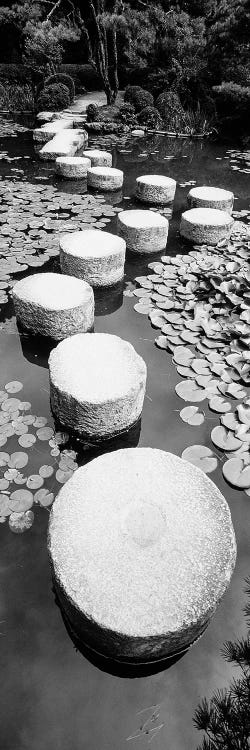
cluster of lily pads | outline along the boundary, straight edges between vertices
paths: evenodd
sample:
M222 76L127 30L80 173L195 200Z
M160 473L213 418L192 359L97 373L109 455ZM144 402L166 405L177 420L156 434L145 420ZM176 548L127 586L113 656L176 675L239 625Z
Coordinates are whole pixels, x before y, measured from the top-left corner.
M69 435L64 432L55 432L53 428L49 426L47 418L30 413L31 407L30 402L23 401L18 397L23 389L23 384L19 381L10 381L0 391L0 449L4 448L0 453L0 524L8 519L10 529L16 533L21 533L27 530L32 526L34 519L34 513L32 509L34 504L47 508L52 505L59 485L64 484L78 467L77 459L77 453L73 450L65 448L69 440ZM34 454L38 455L41 463L37 473L30 473L27 468L30 458L34 460ZM50 463L44 463L42 446L46 446L46 450L50 452ZM11 441L11 450L7 452L7 444Z
M228 458L222 468L225 479L235 487L245 489L250 496L250 279L249 257L250 249L250 234L243 222L235 222L233 233L230 240L222 240L215 246L194 246L188 255L163 256L160 262L149 263L150 274L135 278L139 286L133 293L139 299L135 306L137 312L148 316L153 327L162 331L155 341L156 345L173 355L173 363L182 379L175 388L177 394L183 401L192 404L181 409L180 416L185 423L198 427L204 422L205 414L197 405L207 400L211 413L220 415L220 424L211 429L212 444ZM209 473L216 468L218 461L213 449L200 445L194 445L185 450L182 455Z
M230 161L230 166L233 171L237 171L241 173L250 174L250 151L243 152L238 150L228 150L226 155L229 155Z
M103 229L119 209L108 204L102 196L81 195L63 192L51 186L29 184L25 182L3 181L0 185L0 226L1 230L0 249L0 305L8 302L8 290L12 285L11 277L33 268L38 268L42 266L52 257L57 256L59 252L58 233L77 230L92 226Z
M8 119L2 116L0 116L0 138L5 137L17 137L19 133L27 132L28 128L29 127L25 127L25 126L13 121L12 119Z

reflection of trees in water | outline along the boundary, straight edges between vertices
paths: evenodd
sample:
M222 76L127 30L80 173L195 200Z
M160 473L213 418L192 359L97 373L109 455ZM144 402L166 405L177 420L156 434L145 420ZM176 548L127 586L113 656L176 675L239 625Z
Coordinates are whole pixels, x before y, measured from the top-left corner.
M126 164L134 165L137 160L140 164L144 163L140 155L147 152L147 156L149 155L154 158L154 161L159 162L163 161L168 156L175 158L187 156L192 160L199 157L200 153L204 148L204 141L179 138L172 138L158 134L150 135L143 138L138 138L134 140L127 146L129 153L120 153L120 158ZM155 151L159 151L159 153L152 153Z

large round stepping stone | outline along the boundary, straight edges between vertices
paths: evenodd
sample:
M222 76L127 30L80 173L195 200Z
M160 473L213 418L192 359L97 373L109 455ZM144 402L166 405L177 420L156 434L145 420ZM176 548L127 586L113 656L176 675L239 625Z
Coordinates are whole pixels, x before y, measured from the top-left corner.
M229 584L236 560L236 542L229 508L226 501L214 483L197 467L169 453L149 448L131 448L102 455L76 471L60 491L54 503L50 517L49 536L49 550L57 592L63 609L74 633L90 647L105 656L121 661L138 663L159 660L184 650L202 634Z
M56 160L56 170L58 174L62 177L66 179L85 179L87 176L87 171L91 164L90 159L82 157L74 156L68 156L63 157L58 157Z
M208 244L215 245L222 239L230 237L231 232L234 222L232 218L227 212L216 209L208 208L193 208L183 213L181 218L180 233L184 238L195 244Z
M13 289L13 301L17 320L21 327L33 333L59 340L77 333L89 331L93 328L94 320L94 299L92 287L83 281L68 276L55 273L39 273L27 277L16 283Z
M59 344L51 353L49 359L50 384L52 409L62 426L66 427L84 438L108 438L121 433L129 428L137 422L141 415L145 392L147 368L145 362L136 352L131 344L116 336L100 333L95 334L77 335L67 339Z
M96 190L105 191L114 191L118 190L122 187L123 183L123 172L121 170L103 166L96 166L88 169L87 178L88 187Z
M166 204L170 203L174 200L176 187L176 181L171 178L159 175L144 175L136 178L136 197L142 202L149 204Z
M165 250L167 241L169 224L167 219L160 214L149 210L127 210L118 214L118 233L125 241L128 249L137 254L150 254L160 252Z
M60 239L60 263L62 272L85 280L94 287L102 287L114 285L124 277L124 269L126 245L123 239L104 231L94 229L90 230L84 230L65 234Z
M234 198L234 194L231 192L220 188L207 186L203 186L201 187L196 187L191 189L188 194L187 199L188 204L190 208L202 207L209 208L220 209L218 210L226 211L231 214L232 213Z
M83 156L89 158L91 162L91 166L93 167L100 166L112 167L112 155L110 152L94 149L92 150L88 150L83 152Z

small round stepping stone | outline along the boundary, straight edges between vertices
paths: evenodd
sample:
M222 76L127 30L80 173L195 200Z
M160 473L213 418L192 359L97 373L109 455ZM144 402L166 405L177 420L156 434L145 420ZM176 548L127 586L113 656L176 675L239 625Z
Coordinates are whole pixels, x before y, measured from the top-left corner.
M159 213L148 210L127 210L118 214L118 233L125 241L128 249L137 254L153 254L165 250L167 241L169 224L168 220Z
M50 517L48 543L57 593L64 613L73 631L80 640L106 657L129 663L144 663L158 661L184 650L203 633L229 584L236 560L236 542L228 504L216 486L199 468L169 453L151 448L131 448L104 454L77 470L60 491L54 503Z
M187 197L187 201L190 208L212 208L228 212L230 214L232 213L234 198L234 194L230 191L215 187L207 186L203 186L201 187L195 187L190 190Z
M160 175L144 175L136 178L136 197L142 202L150 204L166 204L170 203L174 200L176 187L176 182L174 179Z
M58 157L56 160L56 172L62 177L66 179L85 179L87 176L87 171L91 164L90 159L76 156L68 156L63 157Z
M104 166L108 167L112 167L112 155L110 152L94 149L92 150L87 150L83 152L83 156L90 159L91 163L90 167Z
M33 333L59 340L77 333L89 331L93 328L94 320L94 300L93 291L90 285L83 281L72 277L55 273L42 273L26 277L16 283L13 289L13 299L16 317L21 327Z
M84 335L80 334L67 339L60 343L51 353L49 359L50 387L52 409L62 426L84 438L94 438L99 439L112 437L128 429L138 421L141 415L145 392L147 368L145 362L136 352L131 344L114 335L100 333Z
M195 244L208 244L215 245L222 239L229 239L234 222L232 217L227 212L211 208L194 208L184 212L181 217L180 234L187 240Z
M83 279L94 287L103 287L115 284L123 278L124 274L124 269L126 246L125 241L121 238L109 233L96 229L89 229L65 234L60 239L60 261L62 272Z
M103 166L96 166L88 169L87 176L87 181L88 187L96 190L105 191L114 191L118 190L122 187L123 183L123 172L121 170Z

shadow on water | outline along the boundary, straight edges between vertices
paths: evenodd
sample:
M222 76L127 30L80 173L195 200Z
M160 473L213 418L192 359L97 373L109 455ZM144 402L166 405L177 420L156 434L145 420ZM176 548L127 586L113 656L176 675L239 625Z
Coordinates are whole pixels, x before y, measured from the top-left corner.
M94 293L95 301L95 316L101 316L110 314L115 312L122 306L123 302L123 298L124 280L111 287L108 287L100 289L96 289Z

